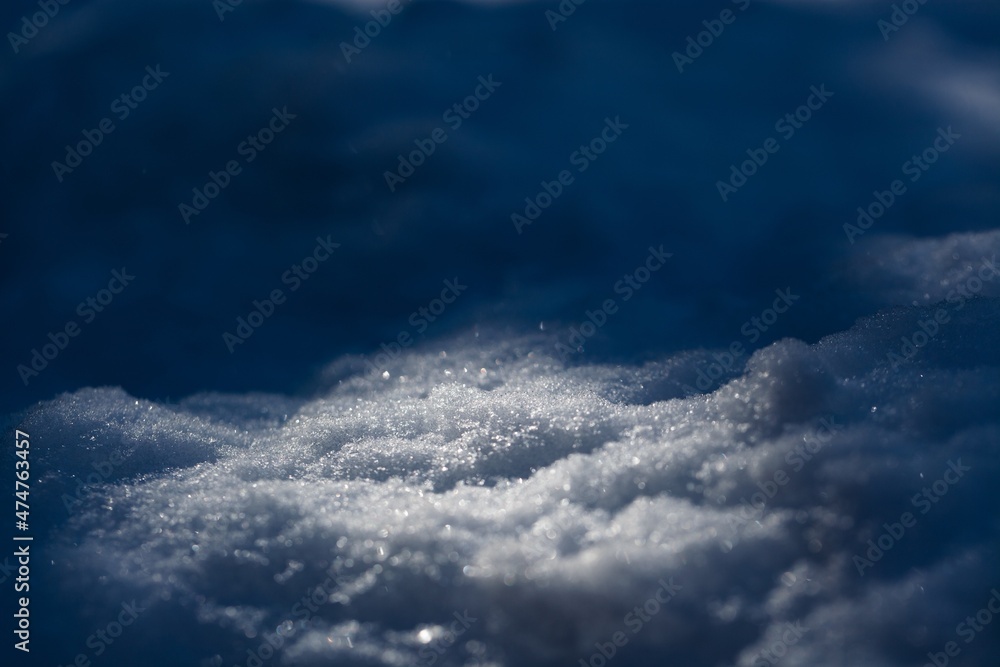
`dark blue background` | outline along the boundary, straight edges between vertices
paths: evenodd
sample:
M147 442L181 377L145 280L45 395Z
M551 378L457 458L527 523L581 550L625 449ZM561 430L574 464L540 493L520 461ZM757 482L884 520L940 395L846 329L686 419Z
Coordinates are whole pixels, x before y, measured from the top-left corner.
M804 297L756 346L788 334L811 342L887 305L852 282L850 264L857 255L840 228L877 188L886 188L908 156L930 144L937 127L961 121L904 83L922 78L927 61L899 59L925 40L959 59L996 43L997 13L991 3L929 3L886 44L875 23L890 12L880 2L813 11L755 2L743 14L731 3L587 2L553 32L543 14L557 3L474 6L429 1L410 4L348 65L339 48L370 16L333 5L247 1L219 21L210 2L89 3L73 0L21 52L0 59L0 129L4 142L0 228L0 305L8 316L0 380L0 410L9 411L81 386L120 385L137 396L175 399L201 390L307 391L319 367L345 353L370 355L409 327L407 316L440 292L442 279L457 277L470 288L418 341L477 328L485 334L540 328L558 336L609 295L616 280L643 262L648 245L662 245L675 256L586 347L587 360L633 360L697 346L726 346L740 337L740 325L770 303L774 289L790 287ZM997 147L965 125L967 139L912 188L866 238L893 231L928 236L988 228L996 223ZM597 135L606 117L621 117L630 129L521 236L509 217L564 167L571 152ZM245 344L230 355L220 337L314 247L317 234L343 245ZM774 132L774 121L804 102L811 86L824 84L836 95L726 204L714 184ZM176 207L236 154L237 145L285 105L298 118L188 226ZM159 64L170 76L61 184L49 164L107 115L111 101L140 81L146 66ZM75 315L76 305L106 285L111 271L124 266L138 278L25 388L15 370ZM478 76L491 74L503 85L393 194L382 175L437 126L443 111L472 92ZM727 6L738 19L681 75L670 55ZM4 10L7 26L35 6L24 3Z

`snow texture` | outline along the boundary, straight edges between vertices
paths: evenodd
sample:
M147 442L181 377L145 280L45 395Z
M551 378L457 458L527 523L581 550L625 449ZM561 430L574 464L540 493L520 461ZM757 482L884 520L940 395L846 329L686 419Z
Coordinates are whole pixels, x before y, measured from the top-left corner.
M955 623L987 603L1000 547L996 493L1000 356L990 348L1000 315L993 300L966 304L936 339L896 370L884 357L928 315L915 307L876 316L812 346L786 339L753 353L740 376L707 395L683 396L702 359L688 354L637 367L595 365L566 368L532 339L496 342L460 339L402 358L386 378L355 374L301 402L273 396L198 395L171 405L138 400L118 389L84 389L39 406L22 423L36 441L49 443L36 466L47 474L40 493L58 539L50 554L61 594L88 604L63 608L69 636L90 633L86 620L111 618L123 598L147 607L129 644L114 648L123 665L155 653L239 662L271 632L284 635L279 664L417 665L433 654L440 664L573 664L621 630L628 630L628 665L667 657L681 664L750 664L793 622L809 629L781 660L784 665L909 664L952 639ZM871 566L854 561L908 510L918 522ZM678 584L680 591L634 633L624 619L657 591L661 579ZM477 619L457 645L441 655L428 651L458 611ZM970 664L985 664L1000 648L993 632L963 650ZM932 502L912 501L954 466L963 473ZM308 616L300 601L330 576L335 578ZM95 470L102 481L77 493L77 484Z

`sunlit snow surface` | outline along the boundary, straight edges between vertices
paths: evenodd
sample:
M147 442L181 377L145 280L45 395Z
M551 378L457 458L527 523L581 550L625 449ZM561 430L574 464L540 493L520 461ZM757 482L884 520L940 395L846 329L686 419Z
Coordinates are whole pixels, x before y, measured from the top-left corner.
M590 365L567 368L543 352L540 339L486 342L469 337L404 357L385 378L351 374L310 400L205 394L168 405L134 399L118 389L85 389L39 406L22 424L39 443L40 497L53 499L108 460L123 460L81 505L46 504L46 521L60 526L51 556L60 594L88 602L63 606L58 615L81 645L90 626L133 598L148 607L135 634L113 648L122 665L155 651L240 662L277 628L285 635L278 664L410 665L459 611L477 619L454 647L435 656L439 664L573 664L620 630L628 632L627 664L748 664L793 622L809 629L782 659L786 665L907 665L953 637L954 624L985 605L996 574L998 534L996 493L1000 355L990 347L1000 316L993 300L966 304L934 342L896 371L884 359L895 337L913 331L924 312L913 308L876 316L812 346L786 339L753 354L743 374L708 395L683 396L701 355L683 355L637 368ZM903 537L861 576L853 558L907 510L919 518ZM624 619L671 578L681 591L633 634ZM968 469L924 515L910 497L943 477L951 462ZM1000 649L995 633L985 633L964 649L968 664L983 664ZM780 469L789 476L758 513L742 504ZM340 582L308 617L299 602L333 574Z

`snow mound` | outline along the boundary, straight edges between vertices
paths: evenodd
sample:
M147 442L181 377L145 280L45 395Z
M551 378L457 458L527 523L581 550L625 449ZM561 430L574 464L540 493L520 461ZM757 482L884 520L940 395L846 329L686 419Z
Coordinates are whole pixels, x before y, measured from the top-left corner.
M327 385L309 399L202 394L171 405L138 400L118 389L84 389L38 405L20 423L32 438L46 523L55 526L45 556L54 563L53 613L65 624L68 639L52 656L69 664L94 629L134 600L142 628L107 649L121 665L158 655L165 664L255 664L254 659L289 665L575 664L611 647L633 665L669 658L680 664L752 666L781 651L784 666L912 665L956 638L955 625L985 605L996 582L998 500L991 486L1000 469L1000 358L988 340L1000 317L995 299L971 300L909 357L901 349L933 311L905 307L863 321L812 346L788 338L756 352L735 377L708 394L689 393L691 379L713 361L708 353L691 353L635 367L564 364L537 337L491 341L471 336L404 353L382 376L364 373L359 359L345 358L330 366ZM961 649L967 664L981 664L1000 649L996 634L984 633Z

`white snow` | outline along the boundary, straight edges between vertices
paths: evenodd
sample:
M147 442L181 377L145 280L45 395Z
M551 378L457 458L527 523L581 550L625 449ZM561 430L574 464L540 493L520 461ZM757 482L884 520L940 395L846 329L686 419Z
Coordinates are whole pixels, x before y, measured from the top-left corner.
M40 405L21 423L38 446L47 497L74 492L74 482L113 458L125 459L71 513L54 501L46 508L61 545L52 552L61 590L108 611L132 597L149 607L142 621L143 649L172 641L174 615L194 618L205 640L192 651L201 659L245 660L269 634L283 629L277 664L424 664L431 653L440 664L574 664L625 628L631 665L651 656L671 655L681 664L751 664L793 622L809 629L788 648L783 665L913 664L925 646L944 645L956 623L988 596L997 555L996 513L998 358L973 359L948 348L964 335L966 347L983 345L999 316L992 300L967 304L959 330L943 333L898 370L880 356L894 349L893 332L912 330L924 312L907 308L870 318L813 346L785 339L753 354L742 375L711 394L683 397L682 387L705 355L689 354L636 368L590 365L564 368L537 338L497 341L461 337L403 355L388 378L366 376L357 359L340 360L338 375L358 369L308 400L204 394L169 405L137 400L118 389L84 389ZM861 575L854 559L907 509L917 523ZM924 516L910 499L949 469L949 461L971 468ZM681 591L634 634L625 625L626 616L671 578ZM455 612L476 618L458 643L441 654L426 647L448 629ZM329 576L340 582L313 613L298 604ZM998 650L996 635L986 635L965 651L982 657ZM748 505L762 488L773 490L760 513Z

